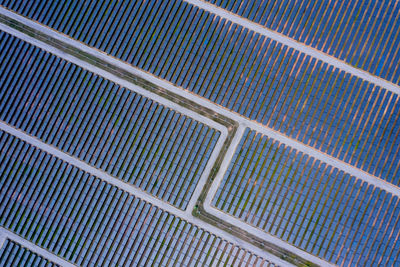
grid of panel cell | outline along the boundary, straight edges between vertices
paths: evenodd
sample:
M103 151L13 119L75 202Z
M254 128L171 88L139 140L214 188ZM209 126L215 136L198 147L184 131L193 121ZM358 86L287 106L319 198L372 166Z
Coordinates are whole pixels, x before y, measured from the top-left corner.
M0 131L0 225L18 234L40 246L80 266L220 266L231 265L235 266L252 265L268 266L270 263L266 260L224 240L157 207L140 199L85 172L72 165L36 148L5 132Z
M0 119L29 133L79 158L84 161L179 207L185 208L206 165L220 134L216 130L149 99L119 86L92 73L58 58L7 34L0 34L2 51L0 94Z
M283 1L275 0L252 0L248 1L232 0L205 0L265 26L345 61L357 67L362 68L376 75L400 85L400 34L400 2L395 0L369 1L354 0L348 1L337 1L321 0L305 1L287 0Z
M243 137L213 200L213 206L235 217L274 235L304 250L339 265L352 266L394 266L400 264L400 243L396 241L400 238L400 205L398 197L392 195L361 180L261 134L247 129Z
M62 2L52 1L29 3L22 1L2 2L7 6L26 16L30 17L88 44L196 93L251 119L256 120L285 134L397 185L400 183L400 109L399 96L307 56L283 45L179 0L169 1L126 1L114 2L106 1Z
M23 247L19 244L7 238L2 248L0 248L0 266L5 267L25 266L26 267L55 267L60 266L27 249Z

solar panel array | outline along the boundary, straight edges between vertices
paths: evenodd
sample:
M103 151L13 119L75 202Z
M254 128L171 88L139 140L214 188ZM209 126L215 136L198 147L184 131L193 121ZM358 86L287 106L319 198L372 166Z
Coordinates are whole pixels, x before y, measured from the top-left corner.
M357 67L362 68L376 75L400 85L400 65L396 63L400 62L400 1L387 0L379 1L363 1L359 0L343 1L316 0L310 1L303 1L287 0L283 1L273 0L249 0L245 1L233 0L205 0L207 1L292 38L347 62Z
M68 260L80 266L142 266L146 265L167 266L223 266L227 265L238 266L248 265L261 266L270 266L269 262L240 248L215 235L181 219L116 187L111 185L88 173L70 164L34 147L3 131L0 132L0 225Z
M25 266L36 267L57 267L58 265L29 250L29 249L23 247L19 244L7 238L3 245L0 249L0 266L5 267Z
M206 165L220 134L219 132L209 127L158 103L111 82L101 77L48 53L6 33L0 32L1 55L3 59L0 65L2 73L0 100L0 119L41 139L82 160L181 208L185 208Z
M1 5L63 33L75 39L224 107L240 115L313 148L395 185L400 186L400 100L398 94L225 19L182 0L94 1L52 1L0 0ZM205 124L14 37L0 30L0 120L105 172L181 209L185 209L219 139L220 132ZM269 261L183 219L114 186L5 132L0 131L0 225L80 266L220 266L270 266ZM261 231L267 232L312 255L338 265L351 266L400 266L400 206L398 197L326 163L247 127L210 205L223 213L229 214L233 225L239 220ZM327 1L205 0L211 3L321 51L396 84L400 84L400 3L396 1Z
M213 201L215 207L320 257L339 265L352 266L395 266L400 264L399 254L400 250L398 239L400 235L400 205L398 197L386 192L310 156L259 133L246 129L229 167Z
M187 3L177 0L167 1L149 1L122 2L98 1L69 4L64 2L27 3L23 1L2 2L5 6L47 25L91 46L95 47L193 92L209 99L253 120L257 121L300 141L397 185L400 183L400 103L398 95L290 48Z

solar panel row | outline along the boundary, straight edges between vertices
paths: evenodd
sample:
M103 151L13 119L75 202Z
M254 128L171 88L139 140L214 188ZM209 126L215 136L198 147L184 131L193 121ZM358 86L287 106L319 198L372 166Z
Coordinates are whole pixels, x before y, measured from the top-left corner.
M25 266L36 267L55 267L59 265L57 265L27 249L23 247L19 244L11 240L7 239L0 250L0 266L5 267Z
M185 208L206 165L220 134L219 132L205 125L149 99L117 85L103 78L48 53L6 33L0 32L1 59L0 68L2 72L0 99L0 119L5 121L51 144L112 175L137 186L166 201L181 208Z
M349 1L333 1L323 0L303 1L287 0L283 1L257 0L242 1L236 0L206 0L212 3L274 30L329 54L390 81L400 84L400 35L400 3L394 0L370 1L353 0Z
M2 2L6 6L108 53L209 99L249 118L262 123L300 141L397 185L400 183L400 105L398 96L388 91L305 55L285 46L184 2L177 1L134 1L130 2L90 1L63 3L49 1L32 3L24 1Z
M400 234L400 207L399 198L341 171L259 133L246 129L229 167L213 200L213 205L217 208L289 242L301 248L336 264L349 266L358 265L376 266L381 265L390 266L400 264L400 245L397 241Z
M269 262L240 248L157 207L123 191L55 157L32 146L5 132L0 131L0 224L23 237L80 266L140 266L145 265L168 266L221 266L226 264L236 266L270 266Z

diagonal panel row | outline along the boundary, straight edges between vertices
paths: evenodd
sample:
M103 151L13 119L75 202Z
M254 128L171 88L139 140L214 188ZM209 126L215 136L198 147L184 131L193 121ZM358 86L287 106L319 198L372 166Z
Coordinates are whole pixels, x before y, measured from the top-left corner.
M7 6L23 14L69 35L89 45L97 48L209 99L253 120L260 122L267 126L397 185L400 181L400 101L398 95L296 51L272 40L181 1L153 1L148 2L142 1L105 2L99 1L77 3L42 2L28 3L24 1L2 2Z
M77 157L82 160L181 208L185 208L206 165L220 134L218 131L147 98L119 86L101 77L59 58L5 33L0 33L2 62L0 64L1 74L0 89L0 119L33 135Z
M347 62L354 66L364 69L376 75L395 83L400 84L400 34L400 2L394 0L372 1L363 1L359 0L341 1L318 0L306 1L287 0L283 1L273 0L250 0L246 1L234 0L206 0L216 5L297 40Z
M400 205L398 197L386 192L320 161L259 133L247 129L244 134L225 175L212 202L213 206L235 217L272 234L306 251L339 265L360 265L373 266L384 265L388 266L400 264L400 245L397 241L400 236Z
M5 132L0 131L0 225L47 249L79 266L140 266L144 265L169 266L218 266L223 265L242 266L247 264L257 266L270 266L269 262L259 257L165 211L95 177L55 157L32 146Z
M57 267L58 265L53 263L39 255L23 247L19 244L11 240L8 239L7 238L2 248L0 248L0 266L5 267L25 266L34 267Z

